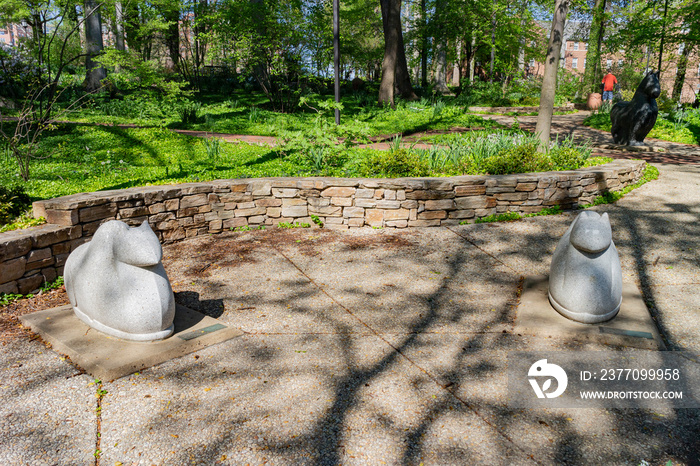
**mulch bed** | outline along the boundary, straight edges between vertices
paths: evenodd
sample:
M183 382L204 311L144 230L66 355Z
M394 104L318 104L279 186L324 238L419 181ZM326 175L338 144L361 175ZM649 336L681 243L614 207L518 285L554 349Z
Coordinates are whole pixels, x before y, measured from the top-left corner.
M28 329L22 326L19 320L20 316L34 312L64 305L69 304L69 300L65 291L65 286L58 289L41 293L29 298L20 299L0 308L0 342L8 341L12 339L23 337L28 335Z

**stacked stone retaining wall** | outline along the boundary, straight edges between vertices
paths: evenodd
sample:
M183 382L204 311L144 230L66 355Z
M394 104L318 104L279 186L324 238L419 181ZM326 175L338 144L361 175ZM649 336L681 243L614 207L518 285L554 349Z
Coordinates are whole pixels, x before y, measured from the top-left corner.
M617 191L640 180L645 165L643 161L618 160L606 165L572 171L494 176L467 176L436 178L365 179L341 178L290 178L242 179L145 187L77 194L33 203L34 215L46 217L48 223L42 226L0 234L0 293L28 293L61 275L68 254L81 244L87 242L101 224L118 218L133 226L147 220L162 242L171 242L204 234L213 234L243 226L275 225L281 222L303 222L315 226L310 216L317 216L325 228L344 229L366 226L388 228L424 227L455 225L463 221L505 212L532 213L551 206L570 208L591 202L595 197L607 191Z

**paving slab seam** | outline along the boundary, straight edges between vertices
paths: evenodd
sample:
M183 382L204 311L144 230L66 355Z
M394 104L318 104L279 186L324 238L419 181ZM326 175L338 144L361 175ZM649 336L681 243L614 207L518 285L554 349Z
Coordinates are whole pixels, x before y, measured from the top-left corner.
M444 227L449 231L459 237L463 239L469 243L484 254L490 257L502 265L514 272L520 274L519 272L518 272L507 264L502 261L497 257L486 251L477 245L471 240L466 236L464 236L448 227Z
M437 378L410 358L394 345L383 337L383 334L378 332L357 316L349 309L328 293L324 288L320 286L310 277L293 261L277 247L275 247L276 251L281 255L315 286L333 302L358 321L394 351L415 367L426 375L440 390L444 390L451 396L471 411L495 432L520 451L530 459L534 464L544 464L534 458L534 456L527 451L485 417L470 403L459 396L449 389L451 385L445 385L440 383Z
M453 331L435 332L431 331L417 332L398 332L394 333L373 331L369 332L347 332L344 334L358 335L356 336L369 335L462 335L466 336L475 335L499 335L505 332L501 330L499 331L472 331L466 332ZM318 332L243 332L249 336L255 336L259 335L268 336L280 336L303 335L307 336L320 335L338 335L338 332L326 332L322 333Z
M650 285L648 286L654 288L671 287L679 287L691 285L700 285L700 282L685 282L683 283L677 283L679 284L672 283L666 284Z
M96 406L95 410L96 414L96 428L95 451L95 457L94 466L100 466L101 440L102 418L101 414L102 410L102 399L106 393L101 386L103 386L101 381L95 380L96 392Z

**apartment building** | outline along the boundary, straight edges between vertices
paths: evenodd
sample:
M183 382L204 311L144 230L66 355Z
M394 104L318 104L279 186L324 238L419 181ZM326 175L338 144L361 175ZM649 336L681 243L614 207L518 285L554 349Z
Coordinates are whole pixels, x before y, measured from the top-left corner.
M20 24L8 24L0 29L0 44L5 44L13 47L18 45L20 39L26 38L31 36L31 28L28 26L24 27Z

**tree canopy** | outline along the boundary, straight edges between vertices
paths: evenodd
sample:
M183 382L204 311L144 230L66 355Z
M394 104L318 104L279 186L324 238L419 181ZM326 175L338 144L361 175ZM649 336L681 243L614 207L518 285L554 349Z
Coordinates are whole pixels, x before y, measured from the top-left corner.
M213 74L264 90L276 111L292 111L309 80L328 79L332 74L332 0L103 0L0 0L0 20L4 24L20 24L32 34L22 44L49 73L48 82L64 71L76 73L78 67L84 70L86 90L93 90L108 82L112 91L141 79L150 86L148 77L139 77L137 71L156 70L165 78L182 83L190 89L203 90ZM509 83L524 76L528 62L544 63L554 4L554 0L341 0L340 5L340 36L341 78L383 82L379 100L392 103L395 90L406 99L418 94L460 91L478 80L502 84L504 92ZM569 17L581 23L582 37L590 43L582 94L594 90L602 75L601 56L615 54L632 57L636 75L643 72L642 62L654 68L663 40L665 50L685 50L686 59L697 51L700 40L699 3L693 0L571 0ZM389 72L395 75L387 82Z

